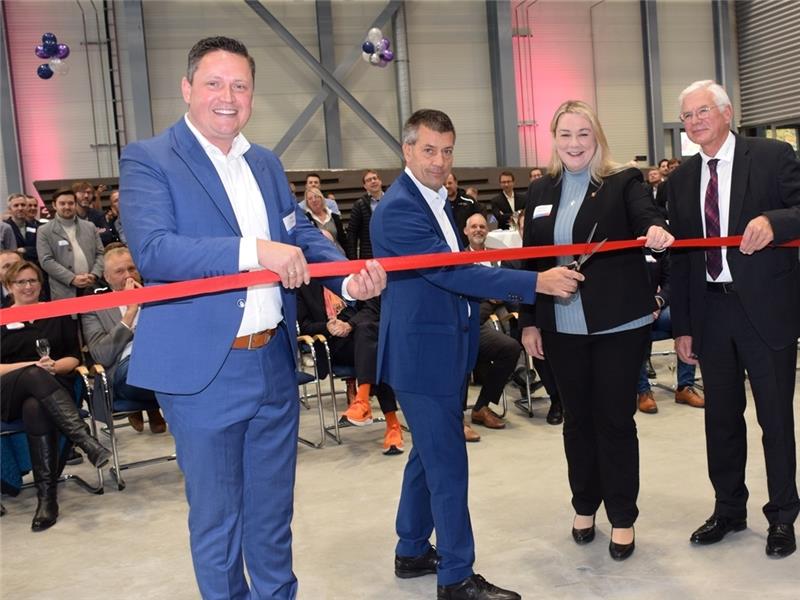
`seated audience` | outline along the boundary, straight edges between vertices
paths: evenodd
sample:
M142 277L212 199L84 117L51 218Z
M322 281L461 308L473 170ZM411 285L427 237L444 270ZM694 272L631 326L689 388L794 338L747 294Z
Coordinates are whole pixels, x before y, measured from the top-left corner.
M529 175L529 182L532 182L543 177L543 172L540 168L536 167L535 167L530 170Z
M28 440L38 503L31 527L35 531L42 531L54 525L58 517L57 482L63 465L58 449L58 432L62 433L72 442L84 450L93 465L103 467L110 459L110 452L89 435L88 428L79 415L75 402L69 392L73 387L72 373L79 363L79 352L76 322L69 316L12 323L2 326L2 345L0 349L0 409L3 421L23 420ZM42 282L42 273L33 263L25 261L11 266L6 273L5 284L12 294L12 306L24 306L38 303Z
M402 430L396 415L397 407L393 391L388 385L376 382L376 361L380 307L380 297L360 303L358 309L346 305L343 299L313 279L310 284L300 287L297 292L298 323L301 335L326 335L331 355L331 362L354 367L358 384L356 397L342 416L342 420L357 426L369 425L373 422L370 400L372 394L376 394L386 421L386 429L384 439L384 455L400 454L403 450ZM319 377L328 376L324 348L318 344L315 348L322 370Z
M93 359L104 367L115 400L126 401L136 401L151 406L146 409L151 432L157 434L166 432L166 424L160 412L154 392L127 384L128 367L140 308L137 303L123 306L86 313L81 316L82 327L87 346ZM142 287L142 281L128 249L124 247L110 247L104 255L104 278L112 291L130 290ZM133 429L142 433L144 426L142 412L129 414L128 419Z
M5 285L5 275L11 266L23 260L18 252L14 250L2 250L0 253L0 282L3 282L0 285L0 307L4 308L12 302L10 292Z
M670 292L669 278L670 274L670 251L658 254L645 250L645 257L647 262L650 279L658 308L653 314L654 320L652 327L654 333L658 332L664 334L667 339L672 337L670 310L669 306ZM696 366L685 363L677 358L677 386L675 394L675 403L684 404L697 408L704 408L704 399L697 392L694 387L696 372ZM651 366L649 359L652 347L652 342L648 347L647 353L641 369L637 393L637 402L639 411L651 414L658 413L658 408L652 392L648 377Z
M74 192L68 189L60 189L53 194L53 207L56 213L54 220L41 226L37 233L37 251L42 269L49 275L50 295L53 300L84 295L91 292L103 269L103 248L98 231L94 225L76 216L76 201Z
M322 230L328 231L339 246L345 248L347 243L345 230L340 215L332 212L325 204L325 199L319 189L312 187L305 190L305 201L308 208L306 214L311 222L318 228Z

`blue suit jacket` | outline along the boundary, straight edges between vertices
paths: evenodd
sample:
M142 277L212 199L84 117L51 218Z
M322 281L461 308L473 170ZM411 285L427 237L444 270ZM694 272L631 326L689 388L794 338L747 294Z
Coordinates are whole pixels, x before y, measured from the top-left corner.
M123 151L120 164L120 198L128 242L138 268L147 283L155 284L237 273L241 233L229 199L214 166L182 118L177 123L154 138L128 145ZM194 394L205 388L220 370L240 327L247 290L239 289L172 301L148 304L141 312L129 369L128 381L133 385L171 394ZM271 240L300 246L309 262L344 260L343 256L309 222L291 195L282 166L276 156L264 148L253 145L244 156L259 186L266 206ZM294 349L296 311L295 293L281 288L285 320ZM342 278L330 278L325 285L341 286Z
M434 395L458 394L477 358L479 326L479 299L491 298L514 302L534 303L537 273L474 265L389 273L387 286L382 297L378 359L378 380L388 383L396 390ZM432 211L410 177L404 172L392 185L381 200L370 222L370 233L375 257L452 252ZM449 220L456 229L449 205L445 203ZM471 311L468 318L468 303Z

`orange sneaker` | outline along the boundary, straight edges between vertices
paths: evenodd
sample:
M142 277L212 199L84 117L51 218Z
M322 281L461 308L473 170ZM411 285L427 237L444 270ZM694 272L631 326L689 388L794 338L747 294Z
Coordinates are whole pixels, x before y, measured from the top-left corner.
M386 428L383 447L383 454L388 456L401 454L404 450L404 446L402 433L402 429L395 413L391 412L386 415Z
M373 419L370 402L370 384L363 384L358 386L357 395L348 408L341 417L354 426L365 426L373 423Z

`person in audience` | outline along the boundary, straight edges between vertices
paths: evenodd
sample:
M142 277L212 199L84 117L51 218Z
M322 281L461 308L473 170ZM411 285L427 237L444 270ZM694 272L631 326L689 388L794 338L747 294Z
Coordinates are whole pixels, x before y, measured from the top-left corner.
M800 510L796 479L794 406L798 337L800 333L800 267L797 248L779 248L780 244L800 237L800 162L790 144L776 140L742 137L732 133L733 106L723 87L710 80L691 83L679 96L680 117L689 139L702 149L670 175L667 188L670 225L680 239L742 235L739 247L688 248L672 255L672 321L676 352L682 361L701 366L706 401L705 424L708 473L716 495L713 515L689 537L693 544L713 544L729 533L746 529L748 490L745 483L747 446L745 373L755 402L766 465L768 501L762 508L769 524L765 551L769 557L784 558L796 550L794 523Z
M11 228L15 237L16 247L23 259L36 263L38 259L36 247L36 241L37 231L39 226L38 222L30 220L27 213L27 200L25 195L20 193L15 193L8 196L7 200L7 204L10 215L4 222L8 224Z
M22 419L27 436L35 485L37 492L37 506L31 525L32 531L43 531L55 524L59 513L57 498L57 484L62 465L59 454L58 433L62 433L72 442L84 450L92 464L99 468L108 463L111 453L89 434L87 425L80 418L75 401L68 390L73 389L72 373L79 363L79 349L76 322L68 316L5 324L1 327L2 343L0 350L0 408L2 420L7 421ZM36 265L25 260L12 265L6 272L4 282L13 299L11 307L34 305L39 302L43 275Z
M348 222L346 251L347 257L351 260L372 258L372 249L369 232L370 219L375 208L383 195L382 182L377 171L369 169L362 176L362 183L366 192L352 206Z
M298 582L292 570L291 527L297 446L299 403L296 370L296 289L311 280L307 262L339 261L344 259L306 218L288 189L286 174L278 158L265 148L249 142L241 132L249 120L254 99L255 61L240 41L220 36L201 39L190 50L180 89L189 111L157 137L127 144L120 159L120 202L129 246L145 283L188 280L265 268L277 273L281 282L195 296L188 300L150 303L142 307L128 373L128 383L155 391L175 442L178 463L185 476L192 555L198 585L203 598L295 598ZM349 300L366 300L379 294L386 284L386 273L377 261L367 261L365 268L350 277L324 277L321 281Z
M647 179L645 183L645 187L650 193L653 199L655 200L659 188L663 181L663 178L659 169L655 167L647 170Z
M321 181L320 176L316 173L309 173L306 177L305 192L312 188L319 190L321 193ZM325 206L334 214L341 216L340 210L335 200L329 199L325 199ZM304 191L304 198L300 205L301 209L305 212L308 212L307 199Z
M159 410L154 392L127 384L128 368L135 330L138 323L139 307L138 303L113 308L89 312L80 315L84 338L90 353L95 362L103 366L115 399L119 401L135 401L151 406L146 410L148 417L151 433L158 434L166 432L166 424ZM104 270L103 277L110 287L110 291L132 290L142 287L142 281L128 249L124 247L108 248L104 255ZM134 430L142 433L144 426L142 411L129 414L128 420Z
M110 244L121 241L117 227L119 220L119 190L113 190L109 196L109 208L104 215L105 221L105 231L100 234L102 244L105 248Z
M476 201L480 206L479 199L479 192L477 188L473 186L470 186L465 189L465 195L471 198Z
M670 252L665 252L658 254L646 251L645 258L647 262L652 291L658 307L653 314L654 320L652 330L654 334L661 334L672 337L669 301L670 301ZM704 401L694 387L696 372L696 366L685 363L678 357L677 362L677 386L675 394L675 403L684 404L697 408L704 408ZM652 347L652 342L646 352L646 358L641 367L637 395L637 403L639 411L653 415L659 411L648 380L649 371L652 367L649 359Z
M75 182L71 187L72 191L75 195L76 203L75 211L78 218L93 223L101 235L105 233L107 227L107 223L104 214L99 210L94 207L95 201L95 188L89 183L84 181L82 182Z
M6 222L2 221L0 224L0 250L12 250L16 251L17 247L17 241L12 227Z
M634 402L639 372L650 335L652 315L657 306L651 290L644 256L639 248L593 255L580 269L587 277L576 293L565 299L544 297L534 306L524 306L521 314L522 342L529 354L550 363L564 407L564 440L574 512L572 536L578 544L590 543L595 537L595 515L602 502L612 526L609 553L614 560L625 560L635 551L634 524L638 515L639 464ZM525 246L584 243L594 228L592 241L644 239L646 247L661 251L674 241L656 207L642 185L642 173L636 168L621 167L612 161L604 133L594 110L584 102L569 100L557 108L550 126L554 148L547 176L530 184L523 241ZM555 257L529 260L528 267L536 270L571 263L572 257Z
M471 412L471 422L492 429L504 429L507 423L491 409L490 404L498 404L504 388L515 368L522 350L519 341L495 328L489 317L499 311L507 314L504 303L497 300L483 300L480 304L480 326L477 361L475 372L480 374L481 390ZM485 250L485 241L488 228L486 219L480 212L468 217L464 231L469 243L466 251L478 251ZM500 267L499 263L484 263L478 263L490 267Z
M532 182L539 179L543 177L543 172L539 167L535 167L530 170L529 175L529 182Z
M41 216L40 207L38 201L34 196L26 195L26 217L28 221L35 222L39 224L47 220L40 220Z
M297 293L299 330L302 335L326 335L332 363L355 367L357 392L353 401L341 417L343 421L356 426L370 425L373 421L370 399L370 395L376 395L386 420L383 450L384 455L395 455L403 452L403 442L402 429L397 417L397 406L392 388L386 384L378 382L376 376L376 354L380 313L380 298L375 298L359 304L358 308L347 306L342 298L313 279L310 284L300 287ZM327 376L326 359L323 346L319 343L316 348L320 378Z
M668 170L667 174L668 176L672 174L680 165L682 161L678 158L671 158L668 162Z
M493 297L509 301L532 302L541 294L551 293L565 296L575 291L582 274L561 267L539 274L471 265L454 268L437 268L388 274L389 282L382 297L378 353L378 380L391 385L415 438L404 473L396 525L399 540L395 552L395 575L403 579L436 573L438 600L518 600L521 595L495 586L473 572L474 546L467 499L468 485L467 453L463 433L463 390L478 353L479 309L476 298ZM452 167L456 131L449 117L439 110L424 109L416 111L403 126L402 147L406 166L377 207L370 223L374 255L380 257L462 251L444 183ZM437 548L431 546L429 539L435 528Z
M462 245L466 245L467 241L464 231L468 217L476 213L480 212L481 208L476 199L466 195L465 191L458 186L458 180L454 172L451 171L447 176L444 186L447 192L447 199L452 211L456 226L456 230L461 240Z
M308 209L306 214L310 221L319 229L328 231L341 249L347 246L346 233L341 218L338 214L332 212L325 204L325 199L321 192L318 188L312 187L305 190L305 199Z
M90 293L103 271L103 248L97 228L88 221L77 218L75 194L69 189L59 189L53 195L53 205L56 215L55 219L39 228L37 234L37 250L41 267L49 276L50 295L52 300L80 296Z
M657 165L662 177L662 180L666 180L669 173L669 159L665 158L662 158Z
M514 188L515 180L514 174L510 171L502 171L499 177L499 183L502 191L491 199L491 210L501 229L507 229L511 226L514 216L522 212L525 208L526 202L526 198L525 194L515 194Z
M2 250L0 253L0 307L5 308L11 303L12 299L10 295L10 291L5 287L5 274L11 266L23 260L18 252L14 250Z

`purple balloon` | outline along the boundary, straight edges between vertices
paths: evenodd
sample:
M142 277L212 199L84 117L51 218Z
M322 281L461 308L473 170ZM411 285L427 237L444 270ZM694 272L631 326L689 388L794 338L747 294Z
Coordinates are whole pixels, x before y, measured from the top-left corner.
M394 57L394 53L390 50L386 50L381 53L381 59L387 62L387 63L392 61Z
M388 50L390 47L390 40L387 38L383 38L381 42L382 45L385 50Z
M368 53L366 54L371 54L375 51L375 47L373 43L367 40L362 45L362 51Z
M42 39L43 44L45 44L49 42L56 43L57 43L57 39L55 35L55 34L49 32L43 34L41 39Z
M37 75L42 79L46 80L51 78L55 74L51 68L48 64L41 64L37 69Z
M57 48L57 52L55 56L60 59L66 59L70 54L70 49L68 45L64 44L58 44Z
M35 54L38 58L42 59L46 59L49 58L47 52L43 46L44 45L37 45L35 49Z

